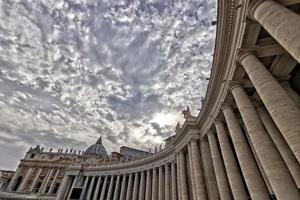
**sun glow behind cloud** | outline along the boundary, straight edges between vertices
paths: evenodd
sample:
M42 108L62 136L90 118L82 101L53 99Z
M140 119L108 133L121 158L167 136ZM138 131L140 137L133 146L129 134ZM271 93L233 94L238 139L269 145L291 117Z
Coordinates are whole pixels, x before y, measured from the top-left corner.
M194 115L201 106L200 98L204 96L210 71L214 45L215 27L210 25L216 16L216 0L150 0L123 1L93 0L43 0L39 1L25 0L0 0L0 158L0 167L13 168L26 148L39 144L47 147L84 149L101 135L108 151L115 151L122 145L148 149L163 142L163 139L173 134L177 121L182 121L181 111L188 105ZM3 161L14 158L8 163Z

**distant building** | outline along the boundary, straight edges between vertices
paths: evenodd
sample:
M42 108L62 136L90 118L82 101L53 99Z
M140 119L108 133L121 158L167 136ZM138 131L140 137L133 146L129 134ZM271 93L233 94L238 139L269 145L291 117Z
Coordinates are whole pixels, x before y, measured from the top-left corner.
M12 178L15 172L13 171L4 170L0 170L0 190L4 190L5 189Z

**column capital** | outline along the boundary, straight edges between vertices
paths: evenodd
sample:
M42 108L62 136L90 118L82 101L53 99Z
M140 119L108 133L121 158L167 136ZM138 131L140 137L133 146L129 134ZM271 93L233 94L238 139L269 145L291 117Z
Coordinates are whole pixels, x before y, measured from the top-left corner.
M216 125L217 124L223 124L223 120L219 118L215 118L214 124Z
M222 103L221 108L222 111L229 109L232 109L232 105L224 103Z
M207 135L213 135L214 133L214 131L210 130L208 130L206 134Z
M240 64L242 65L242 62L244 58L250 55L255 55L254 51L249 49L241 48L239 49L238 50L237 55L237 59Z
M237 88L241 88L242 87L240 83L235 82L231 82L229 85L229 88L231 92L235 89Z
M274 1L272 0L254 0L252 1L250 2L252 3L249 3L247 15L249 18L255 21L256 21L254 14L256 10L261 4L262 3L266 1Z

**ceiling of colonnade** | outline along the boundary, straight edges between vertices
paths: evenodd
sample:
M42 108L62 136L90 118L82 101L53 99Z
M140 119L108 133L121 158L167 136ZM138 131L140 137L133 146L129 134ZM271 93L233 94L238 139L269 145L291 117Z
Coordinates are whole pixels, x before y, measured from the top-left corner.
M201 106L200 98L204 96L210 71L214 46L215 26L210 25L216 20L216 0L120 0L116 1L106 0L1 0L0 5L0 158L0 168L14 169L18 161L30 146L40 144L47 147L84 149L102 134L103 142L108 151L117 151L121 145L147 149L172 134L177 121L181 119L181 111L187 104L195 115Z

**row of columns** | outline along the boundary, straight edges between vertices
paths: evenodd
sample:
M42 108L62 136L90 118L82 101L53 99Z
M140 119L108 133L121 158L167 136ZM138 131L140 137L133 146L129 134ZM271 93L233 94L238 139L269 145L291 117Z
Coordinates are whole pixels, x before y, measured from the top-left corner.
M176 167L176 163L169 163L146 171L138 172L127 174L100 176L85 176L84 178L77 176L73 179L70 187L68 189L67 187L70 181L70 176L63 182L58 195L57 199L61 200L66 199L70 199L73 188L81 188L82 192L80 198L80 199L93 200L112 200L166 200L177 199ZM66 191L69 195L63 195Z

